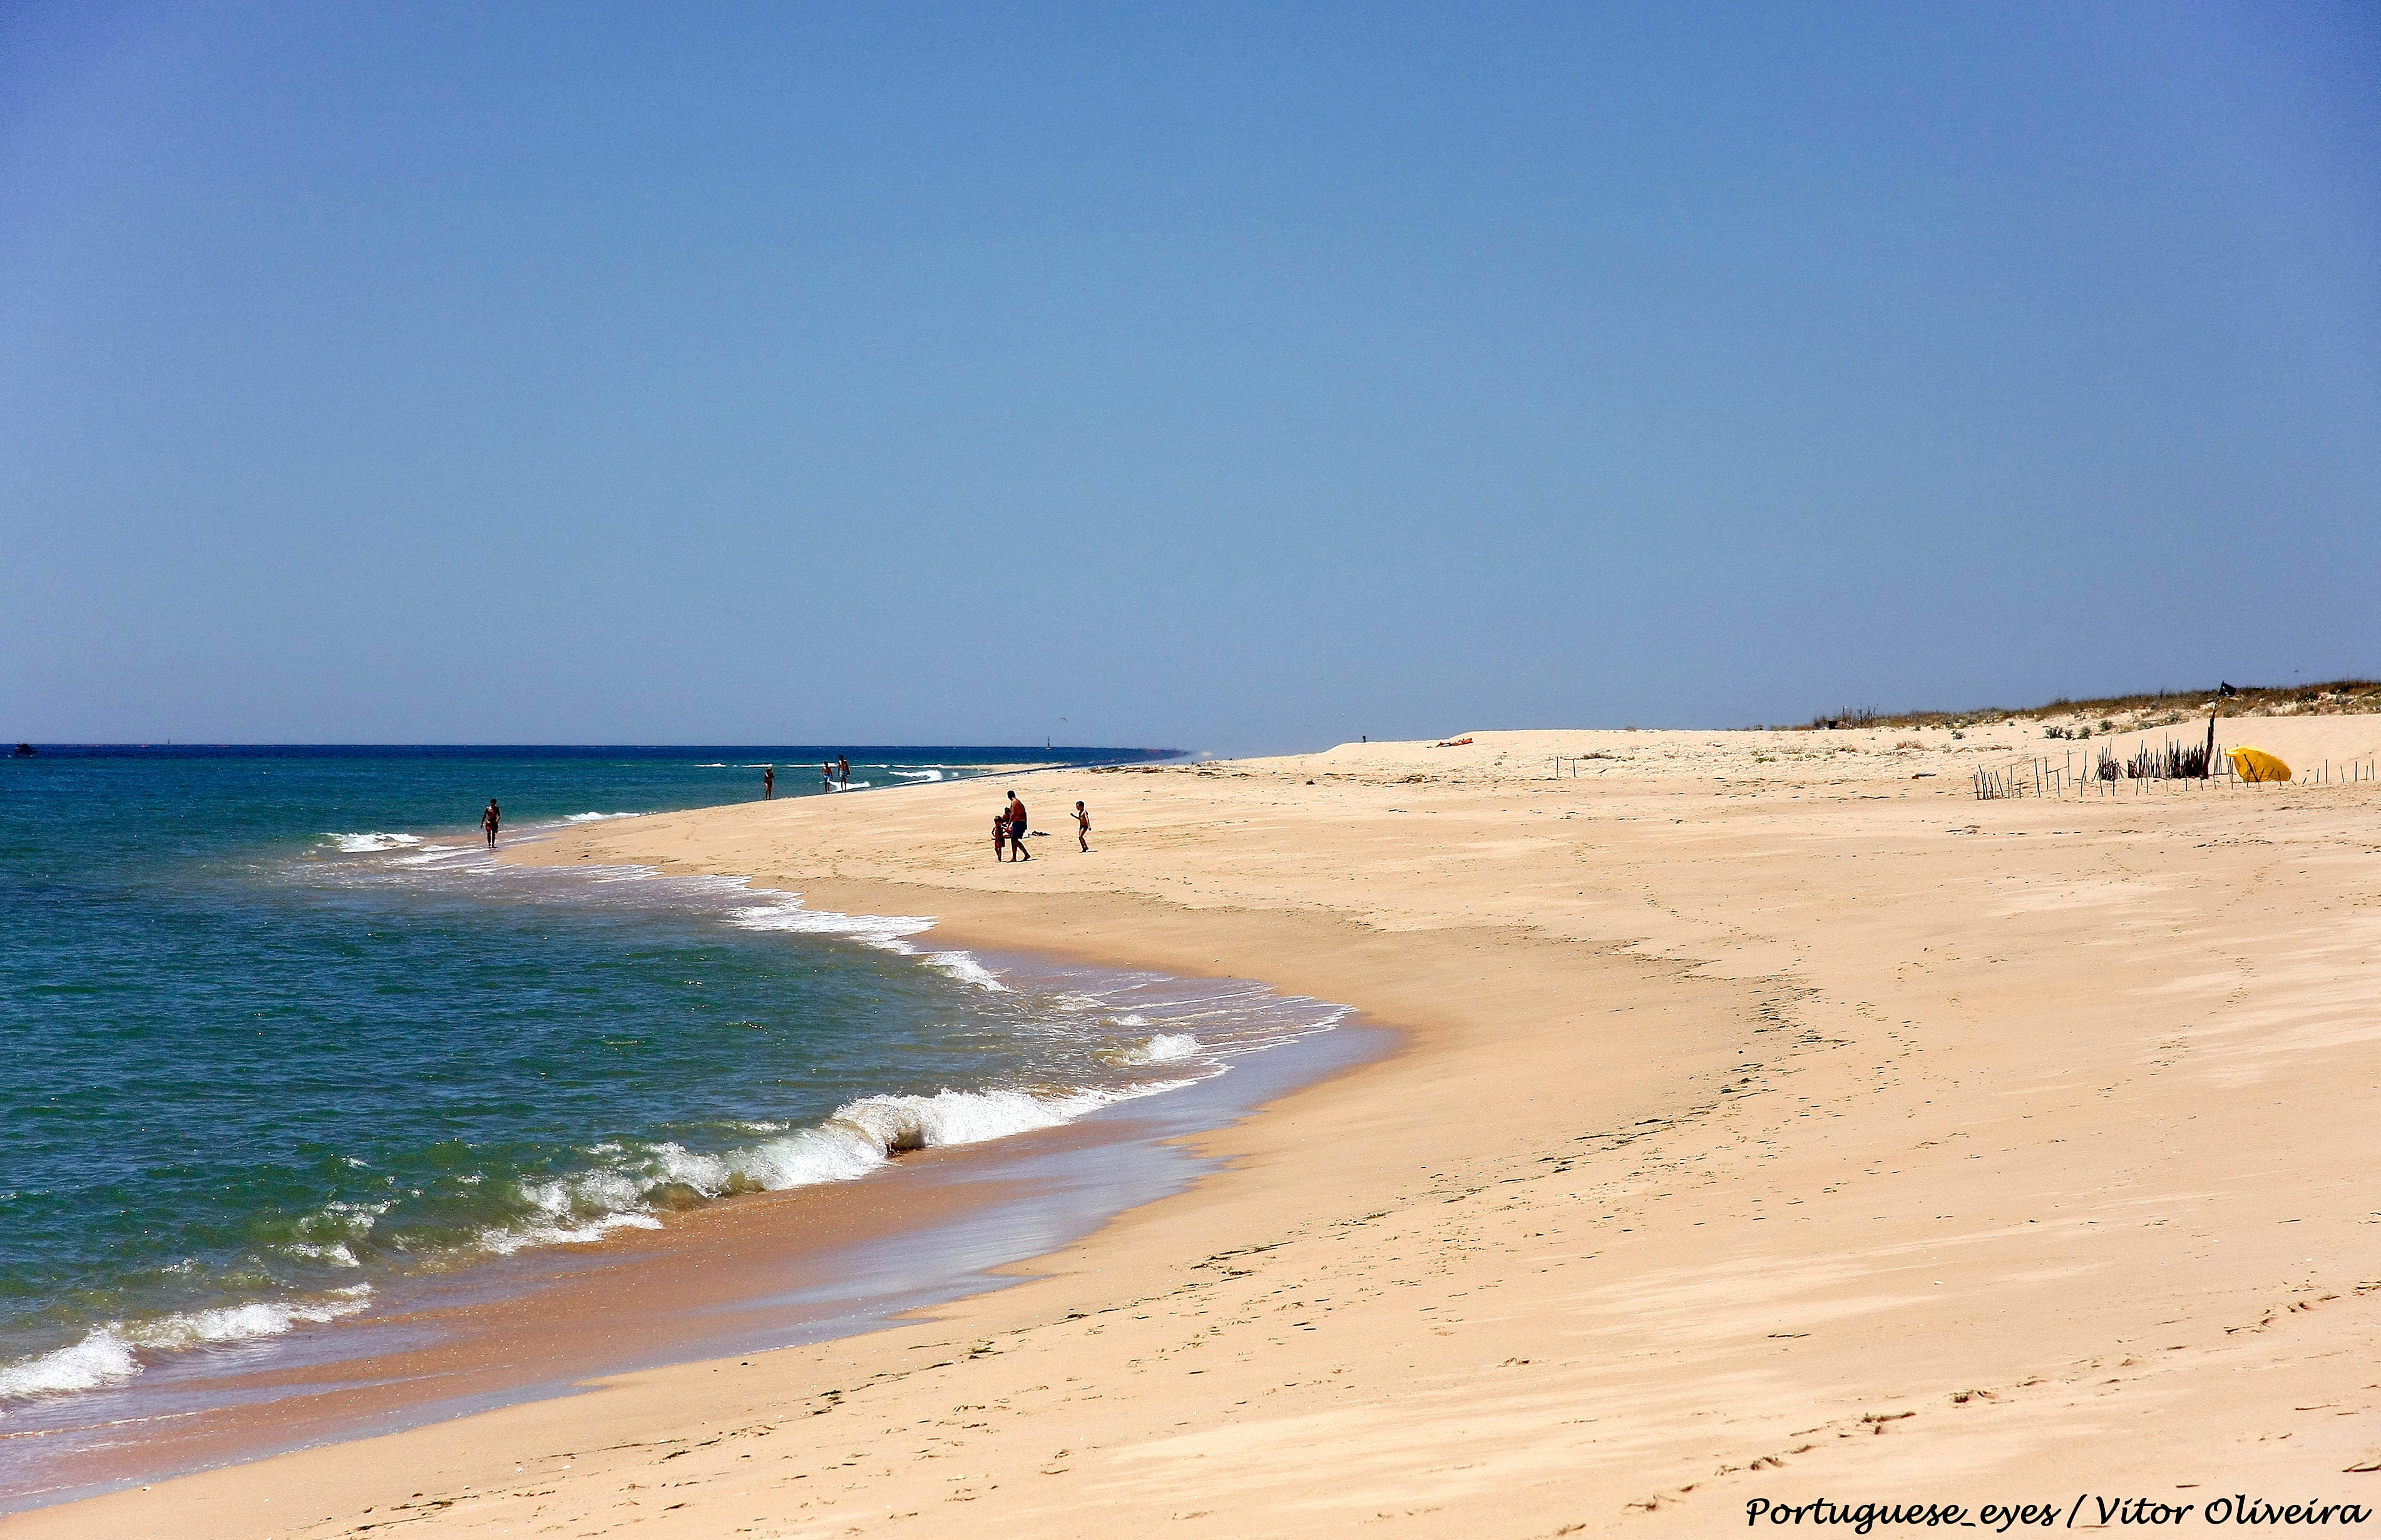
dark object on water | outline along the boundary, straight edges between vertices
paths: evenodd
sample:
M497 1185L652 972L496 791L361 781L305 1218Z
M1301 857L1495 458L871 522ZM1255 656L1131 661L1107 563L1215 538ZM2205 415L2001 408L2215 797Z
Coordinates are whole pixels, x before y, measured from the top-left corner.
M34 746L28 743L18 743L12 751L14 757L33 757L39 752Z

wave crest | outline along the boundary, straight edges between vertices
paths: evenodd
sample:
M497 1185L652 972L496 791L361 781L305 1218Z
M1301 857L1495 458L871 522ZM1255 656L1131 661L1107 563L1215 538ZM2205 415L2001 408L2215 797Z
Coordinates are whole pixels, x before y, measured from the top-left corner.
M1064 1124L1111 1103L1172 1089L1189 1082L1164 1080L1124 1088L1035 1092L1017 1089L941 1090L930 1095L877 1095L849 1101L823 1121L739 1149L712 1153L696 1152L672 1142L629 1150L604 1148L618 1163L596 1170L522 1184L520 1194L532 1208L532 1217L482 1233L478 1245L501 1255L532 1246L592 1243L620 1228L659 1228L653 1211L728 1195L853 1180L881 1170L906 1152L983 1142Z
M365 832L341 833L332 832L322 836L331 841L338 851L344 854L357 854L407 847L421 844L421 837L403 833L385 832Z
M1199 1051L1201 1045L1196 1037L1187 1033L1160 1033L1153 1036L1144 1042L1126 1049L1117 1055L1117 1061L1126 1064L1140 1064L1178 1061L1190 1057Z
M20 1400L43 1395L92 1389L124 1383L144 1372L140 1352L167 1352L280 1335L300 1325L324 1323L366 1308L371 1286L360 1284L318 1300L255 1303L173 1315L143 1322L112 1321L93 1328L75 1343L0 1368L0 1400Z

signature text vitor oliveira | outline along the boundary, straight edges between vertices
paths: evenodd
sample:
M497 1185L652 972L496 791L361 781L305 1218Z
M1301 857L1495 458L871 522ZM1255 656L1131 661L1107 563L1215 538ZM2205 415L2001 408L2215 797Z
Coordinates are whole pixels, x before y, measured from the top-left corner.
M2189 1502L2138 1497L2105 1497L2081 1493L2070 1501L1967 1504L1931 1501L1844 1502L1824 1499L1798 1503L1755 1498L1746 1503L1747 1524L1840 1526L1857 1536L1888 1530L1961 1528L2004 1533L2041 1528L2170 1527L2190 1525L2324 1526L2364 1525L2375 1510L2360 1503L2315 1500L2278 1501L2241 1493Z

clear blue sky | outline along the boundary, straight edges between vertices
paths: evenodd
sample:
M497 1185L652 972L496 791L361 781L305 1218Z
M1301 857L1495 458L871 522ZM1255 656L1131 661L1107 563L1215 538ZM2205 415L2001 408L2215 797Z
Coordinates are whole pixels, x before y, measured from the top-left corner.
M2367 5L1155 6L41 4L0 4L0 734L55 740L1040 742L1252 750L1515 725L1735 725L1859 705L1955 705L2381 668L2381 12Z

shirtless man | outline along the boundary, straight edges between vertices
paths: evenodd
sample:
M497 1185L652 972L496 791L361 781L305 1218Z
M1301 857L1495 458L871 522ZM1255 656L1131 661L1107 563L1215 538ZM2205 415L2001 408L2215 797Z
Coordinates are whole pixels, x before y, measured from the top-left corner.
M1029 860L1032 857L1024 843L1028 830L1027 809L1014 791L1009 795L1007 810L1009 819L1011 860Z
M849 778L849 764L848 757L839 757L837 761L839 784L848 785Z
M496 847L501 818L500 809L495 799L492 798L483 814L482 824L489 849L493 851Z
M775 776L774 766L764 768L763 785L763 800L773 799Z
M823 760L821 768L823 790L828 792L835 791L834 771L832 762Z
M1088 831L1091 825L1087 811L1083 801L1079 800L1075 805L1075 817L1079 830L1079 844L1081 851L1088 854Z

